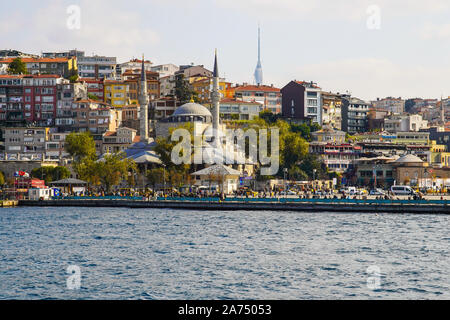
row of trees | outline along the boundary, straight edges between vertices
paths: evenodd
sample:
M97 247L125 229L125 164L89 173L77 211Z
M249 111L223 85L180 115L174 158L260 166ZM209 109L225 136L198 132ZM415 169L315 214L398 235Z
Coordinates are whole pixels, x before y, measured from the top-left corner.
M260 117L253 120L248 120L230 121L228 124L236 129L240 128L244 131L250 129L269 129L273 127L279 128L279 134L280 168L275 177L282 178L284 174L283 169L288 168L289 179L302 180L308 180L314 176L318 179L328 179L337 176L333 173L329 173L326 166L320 160L317 156L309 153L309 146L308 142L311 132L321 129L319 125L292 125L268 112L263 112ZM184 178L187 182L190 178L189 173L193 172L197 168L186 165L175 165L171 160L171 153L173 148L177 143L170 140L170 133L168 137L158 137L155 151L159 156L165 167L167 176L165 181L174 181L178 182ZM160 183L165 170L153 169L148 175L149 180L156 183ZM191 132L192 138L193 129L191 125L187 124L182 127ZM258 175L257 179L264 180L274 178L273 176L262 176Z
M123 153L111 154L107 154L101 159L97 158L94 139L89 132L82 132L80 133L70 133L66 138L66 143L65 145L66 151L74 158L73 167L79 178L88 182L94 186L104 186L107 192L111 191L112 187L117 185L125 180L131 185L135 185L135 174L137 170L137 166L133 160L127 159Z

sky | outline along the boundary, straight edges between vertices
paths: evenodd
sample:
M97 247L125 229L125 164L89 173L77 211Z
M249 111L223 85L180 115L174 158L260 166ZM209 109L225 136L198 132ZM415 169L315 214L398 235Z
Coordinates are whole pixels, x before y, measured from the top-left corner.
M253 75L257 61L257 25L261 26L261 56L264 84L282 87L292 80L315 81L324 91L349 92L354 96L367 100L390 96L406 98L437 98L450 96L450 19L450 0L213 0L43 0L37 1L23 0L19 2L8 1L2 4L0 15L0 49L15 49L28 53L39 53L49 51L83 50L89 55L94 54L118 57L118 63L139 57L143 54L155 64L171 63L178 64L201 64L212 70L214 49L217 48L221 76L234 83L254 83ZM80 8L79 20L74 19L74 11L70 11L71 5Z

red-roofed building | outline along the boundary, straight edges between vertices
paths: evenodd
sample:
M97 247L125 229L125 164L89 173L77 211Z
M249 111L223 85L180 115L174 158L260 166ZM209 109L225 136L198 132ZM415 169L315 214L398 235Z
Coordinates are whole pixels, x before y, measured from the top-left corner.
M53 125L57 110L57 99L58 86L70 82L57 75L0 75L0 124L8 126L15 125L33 124L39 126L49 126Z
M109 153L115 153L123 151L133 144L139 142L140 138L137 134L137 130L130 128L125 127L121 127L114 131L108 131L103 135L102 144L102 154Z
M98 97L99 100L104 102L104 80L103 78L99 79L81 78L80 77L79 81L87 84L87 93L95 96Z
M20 58L26 65L27 72L34 75L39 74L55 74L67 78L72 75L77 74L78 70L76 57L68 57L64 58ZM15 59L11 58L5 59L0 59L0 64L4 65L8 65Z
M247 102L254 102L258 103L262 106L260 111L267 110L277 114L281 112L281 93L280 89L272 86L260 85L253 85L243 84L245 85L235 87L235 96L236 100L241 100Z

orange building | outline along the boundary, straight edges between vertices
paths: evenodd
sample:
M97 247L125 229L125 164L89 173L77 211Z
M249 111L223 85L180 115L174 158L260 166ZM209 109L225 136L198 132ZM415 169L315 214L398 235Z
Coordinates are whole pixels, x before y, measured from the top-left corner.
M124 81L128 86L129 90L129 97L131 104L138 104L138 96L140 89L140 85L141 71L136 69L132 70L128 70L121 74ZM147 89L150 100L154 100L160 98L160 91L159 74L156 72L146 71L147 83Z
M201 103L206 103L211 101L211 95L213 80L212 76L195 81L191 85L193 90L197 92ZM231 83L223 80L225 79L219 79L219 92L222 98L234 98L234 89Z

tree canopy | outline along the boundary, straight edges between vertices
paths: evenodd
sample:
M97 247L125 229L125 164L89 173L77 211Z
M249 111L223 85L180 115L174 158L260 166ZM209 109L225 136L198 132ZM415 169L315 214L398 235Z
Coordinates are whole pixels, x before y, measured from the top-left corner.
M90 132L81 132L77 133L73 132L66 137L65 144L65 148L68 153L78 162L85 158L95 159L96 155L95 142Z
M45 166L40 168L36 168L31 171L31 176L35 178L45 180L46 184L58 180L69 178L71 175L70 170L65 167L61 166L53 167L49 166Z
M17 57L9 64L8 69L8 74L27 74L26 64L24 63L20 57Z
M189 83L184 79L184 75L181 74L176 77L175 82L175 94L178 99L182 103L186 103L190 101L192 98L195 102L199 102L198 93L190 87Z

